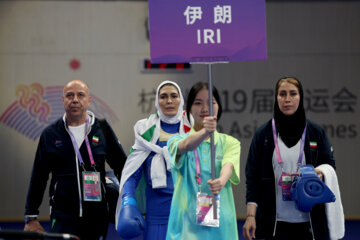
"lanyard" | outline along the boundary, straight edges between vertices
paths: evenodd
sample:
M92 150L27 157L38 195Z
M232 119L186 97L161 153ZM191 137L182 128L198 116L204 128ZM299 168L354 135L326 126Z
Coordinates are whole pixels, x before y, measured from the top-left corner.
M194 151L194 153L196 161L196 173L195 177L197 181L197 183L200 187L201 183L201 173L200 162L198 152L196 148ZM216 144L214 147L214 152L216 152Z
M83 160L74 136L70 130L69 129L67 124L66 122L66 127L70 135L73 146L79 161L81 166L84 166L84 162ZM89 121L88 118L86 118L84 138L86 143L87 149L89 156L91 164L94 168L95 164L90 146L90 145L87 134L88 122Z
M278 163L282 166L283 161L282 160L280 153L276 131L275 121L273 117L272 122L272 128L274 141L276 154L277 154ZM307 123L302 134L300 149L299 158L297 163L299 168L302 162L303 152L304 147L305 137L307 127Z
M200 187L201 183L201 173L200 164L199 157L197 149L195 149L194 152L195 157L196 161L196 173L195 178L196 176L197 183Z

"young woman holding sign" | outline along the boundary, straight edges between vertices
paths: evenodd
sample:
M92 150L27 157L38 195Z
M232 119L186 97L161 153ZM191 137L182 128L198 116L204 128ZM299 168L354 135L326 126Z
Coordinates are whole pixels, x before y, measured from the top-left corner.
M209 104L208 83L199 82L192 87L188 96L187 109L187 113L190 118L190 112L194 119L195 123L189 134L185 134L177 135L168 140L168 145L174 185L174 190L166 239L233 239L238 239L236 216L231 183L238 184L240 181L239 169L240 165L240 142L234 138L228 135L216 132L217 122L220 118L222 110L219 94L215 87L213 87L213 96L212 104L214 116L209 116ZM211 180L211 172L210 141L209 137L212 132L214 134L216 175L215 179ZM217 199L217 212L218 218L214 220L212 215L213 211L211 204L214 194Z

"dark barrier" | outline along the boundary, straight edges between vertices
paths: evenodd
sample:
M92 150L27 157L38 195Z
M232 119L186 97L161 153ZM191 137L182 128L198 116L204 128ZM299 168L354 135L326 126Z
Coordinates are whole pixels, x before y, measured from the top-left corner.
M32 232L20 230L0 230L0 238L7 239L65 239L76 240L80 240L80 238L74 235L68 234L51 233L41 232Z

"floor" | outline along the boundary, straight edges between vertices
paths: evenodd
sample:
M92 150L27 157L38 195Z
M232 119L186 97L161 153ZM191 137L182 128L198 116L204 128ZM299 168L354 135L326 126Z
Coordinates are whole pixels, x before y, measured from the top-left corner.
M345 223L345 236L342 240L353 240L360 239L360 220L346 220ZM24 226L23 222L0 222L0 229L3 230L7 229L8 230L22 230ZM107 240L115 240L115 239L119 240L120 238L118 237L113 224L109 224L109 230ZM243 224L243 220L239 220L238 222L239 240L243 240L244 239L241 234L241 229ZM45 229L49 229L49 222L41 222L41 223Z

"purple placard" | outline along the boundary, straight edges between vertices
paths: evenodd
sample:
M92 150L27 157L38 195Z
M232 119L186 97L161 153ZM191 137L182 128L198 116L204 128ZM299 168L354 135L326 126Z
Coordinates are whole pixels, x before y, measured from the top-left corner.
M215 62L246 61L267 60L266 33L265 0L149 0L149 15L150 43L151 63L158 63L199 62Z

